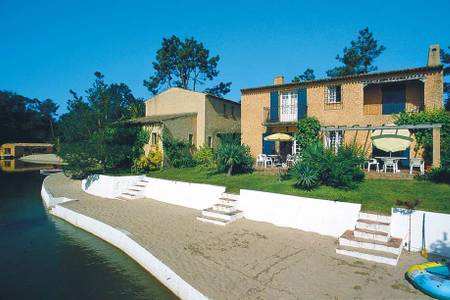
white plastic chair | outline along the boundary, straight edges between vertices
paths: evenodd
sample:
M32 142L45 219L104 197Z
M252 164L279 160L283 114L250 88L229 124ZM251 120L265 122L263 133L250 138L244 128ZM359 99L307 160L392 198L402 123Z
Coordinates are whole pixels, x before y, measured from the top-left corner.
M398 161L394 159L390 158L387 158L384 160L383 171L386 173L388 169L391 169L393 173L398 173Z
M420 172L421 175L425 174L424 173L425 164L424 166L424 160L423 160L419 158L412 158L410 161L410 170L409 174L412 175L413 168L419 168Z
M370 159L366 162L367 164L367 171L370 172L371 166L375 166L376 167L376 171L379 172L379 163L376 158L372 158Z
M259 154L256 159L256 164L257 166L262 165L266 166L265 165L265 163L267 156L264 154Z
M287 154L286 159L286 164L289 168L290 167L295 163L295 159L293 155Z

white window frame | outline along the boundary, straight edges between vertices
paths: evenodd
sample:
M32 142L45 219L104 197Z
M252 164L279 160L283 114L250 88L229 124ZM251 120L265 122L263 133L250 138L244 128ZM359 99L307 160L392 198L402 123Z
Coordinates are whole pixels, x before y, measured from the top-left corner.
M297 121L298 119L298 96L297 92L291 91L287 91L289 92L281 92L280 95L279 114L279 118L280 122L290 122Z
M341 86L337 85L332 85L334 86L327 86L327 99L326 103L329 104L337 104L342 103L342 90ZM339 87L339 89L341 94L338 102L337 91Z

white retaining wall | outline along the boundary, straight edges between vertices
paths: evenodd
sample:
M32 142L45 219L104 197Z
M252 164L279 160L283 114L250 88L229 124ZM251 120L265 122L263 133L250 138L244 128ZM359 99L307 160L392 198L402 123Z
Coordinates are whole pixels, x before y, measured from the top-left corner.
M241 190L237 208L244 212L244 217L251 220L269 222L278 226L289 227L335 237L339 237L345 230L354 229L361 208L361 204L348 203L316 199L271 193L249 190Z
M391 225L391 236L400 237L404 238L404 242L408 242L409 222L409 215L411 215L411 249L415 251L420 251L422 248L422 232L423 216L425 213L425 243L427 251L443 256L450 257L450 214L445 214L435 213L416 210L409 213L409 210L401 208L392 208Z
M167 203L200 210L213 206L213 204L217 203L222 193L225 192L225 187L212 185L175 181L146 177L149 183L145 193L146 197Z
M114 198L118 196L125 191L131 186L138 182L138 181L145 176L118 176L96 175L91 175L86 179L82 180L82 189L86 192L93 195L105 198Z
M73 200L65 197L53 197L53 195L49 192L46 189L43 183L42 185L41 192L41 196L46 207L49 208L53 207L58 204L70 201L72 201Z

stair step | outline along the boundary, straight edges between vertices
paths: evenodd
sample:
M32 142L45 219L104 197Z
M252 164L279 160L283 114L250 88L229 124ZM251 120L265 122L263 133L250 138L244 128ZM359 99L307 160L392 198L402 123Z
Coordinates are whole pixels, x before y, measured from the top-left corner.
M347 246L338 246L336 249L336 253L362 259L380 263L388 264L391 265L396 266L400 255L373 250L358 248Z
M226 193L222 193L221 198L236 200L239 200L240 195L238 194Z
M384 232L371 230L367 229L356 228L354 231L354 236L360 238L385 242L388 242L390 237L388 233Z
M391 219L391 217L386 215L371 214L369 213L360 212L359 215L359 219L362 219L376 221L381 222L390 223Z
M231 205L221 204L214 204L213 208L214 210L223 212L230 213L236 211L236 209L235 207Z
M232 221L242 217L243 212L238 210L236 210L232 212L227 212L217 211L213 207L206 209L202 210L202 216L210 217L230 221Z
M344 246L348 246L360 248L380 251L392 253L397 255L401 253L402 247L402 240L398 238L391 237L387 242L373 240L356 237L354 236L354 232L351 230L347 230L339 239L339 245Z
M384 232L389 234L390 232L390 223L386 222L382 222L364 219L358 219L357 221L356 228L359 229L368 229L368 230Z
M132 187L127 190L131 191L140 192L144 190L142 189L140 189L136 187Z
M232 221L226 220L210 217L202 216L198 216L197 219L198 220L202 222L216 224L214 225L219 225L224 226Z

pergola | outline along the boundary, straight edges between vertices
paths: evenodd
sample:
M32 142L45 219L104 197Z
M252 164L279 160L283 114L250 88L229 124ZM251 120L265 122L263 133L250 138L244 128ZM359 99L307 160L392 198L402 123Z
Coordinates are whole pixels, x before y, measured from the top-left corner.
M433 167L440 167L440 130L443 124L428 124L406 125L388 125L374 126L369 124L364 126L357 125L347 126L323 126L321 129L322 132L350 131L368 131L388 129L410 129L414 130L419 129L432 129L433 131L432 135L433 155L433 159L432 163Z

